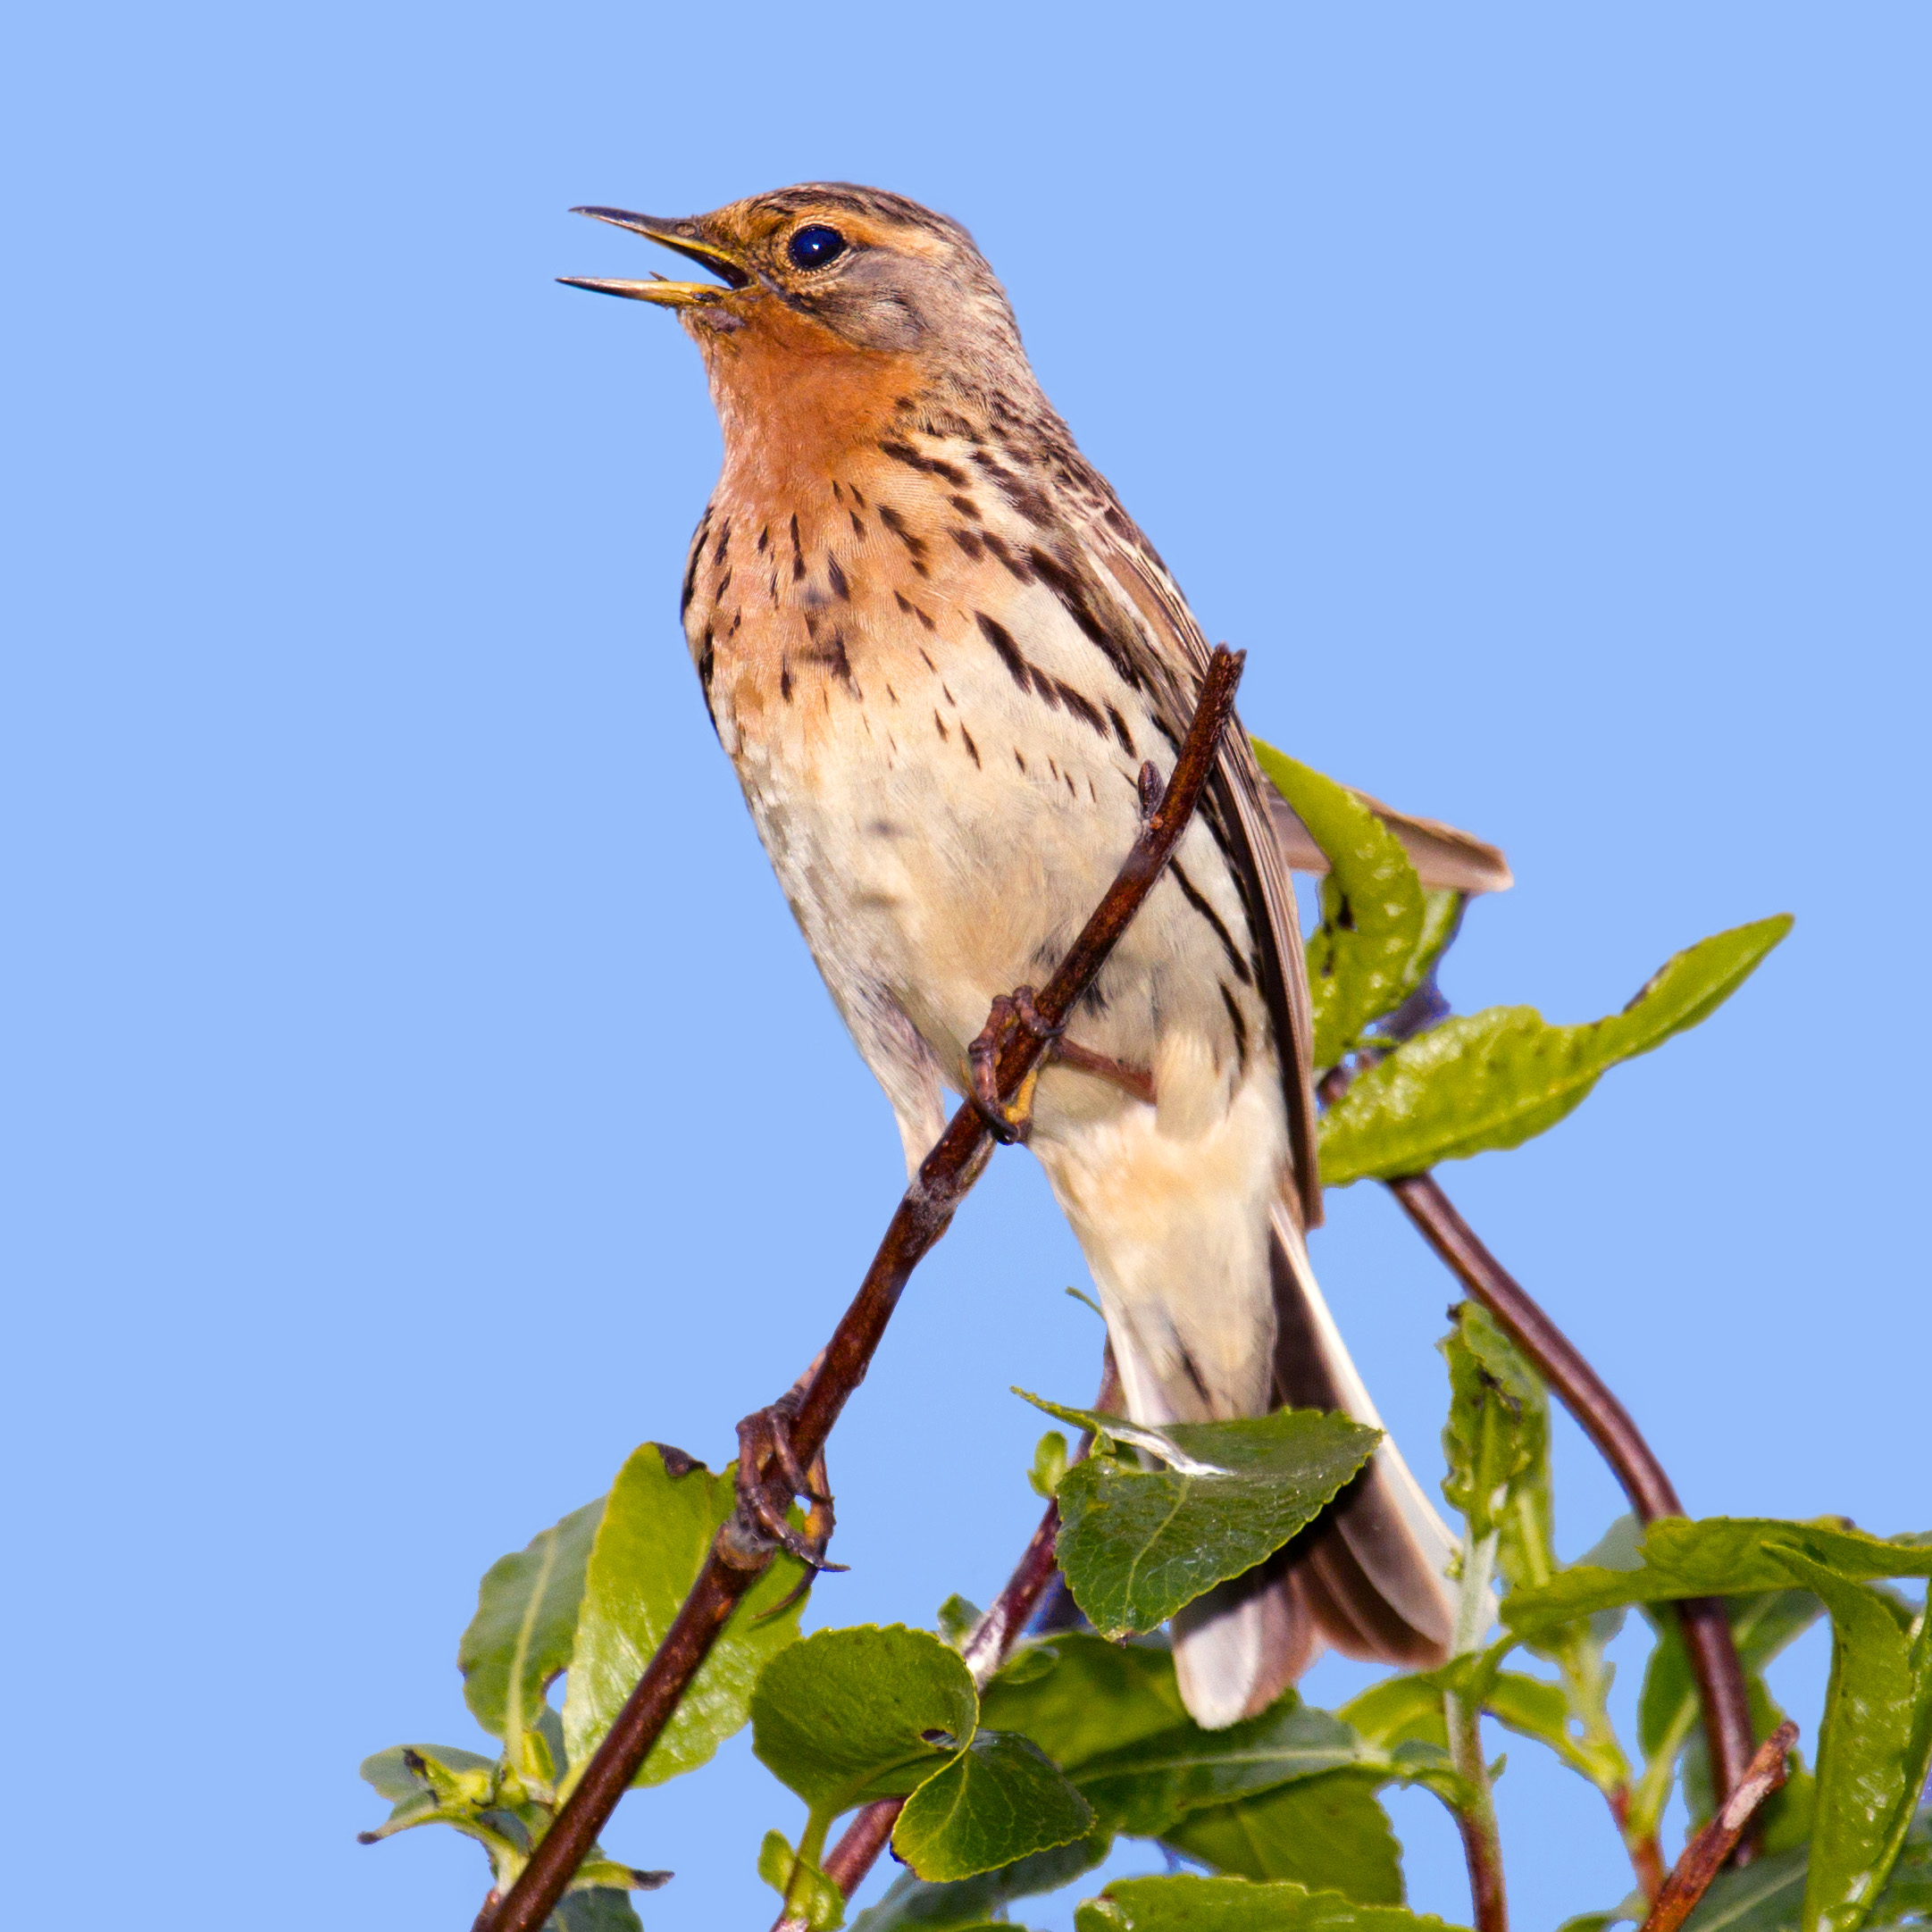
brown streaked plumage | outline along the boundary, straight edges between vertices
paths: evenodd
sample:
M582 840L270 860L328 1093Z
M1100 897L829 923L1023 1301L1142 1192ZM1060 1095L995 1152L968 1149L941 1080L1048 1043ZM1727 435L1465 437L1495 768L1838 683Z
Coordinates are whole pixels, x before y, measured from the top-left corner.
M683 622L708 711L832 996L894 1107L910 1167L936 1139L992 996L1048 974L1135 835L1142 762L1170 769L1209 651L1177 585L1039 390L1000 284L958 224L891 193L833 183L790 188L680 222L586 208L696 259L720 280L577 283L674 308L703 354L725 442L722 475L692 542L682 586ZM1288 875L1297 828L1232 732L1201 812L1069 1029L1071 1050L1040 1077L1031 1139L1094 1270L1132 1414L1148 1422L1258 1414L1284 1400L1376 1418L1309 1272L1302 1234L1320 1215L1308 1001ZM1441 1660L1450 1635L1446 1532L1388 1443L1332 1510L1273 1564L1190 1605L1175 1627L1183 1694L1201 1722L1222 1726L1266 1705L1323 1647L1413 1664ZM1388 816L1435 875L1469 890L1508 881L1499 856L1443 827Z

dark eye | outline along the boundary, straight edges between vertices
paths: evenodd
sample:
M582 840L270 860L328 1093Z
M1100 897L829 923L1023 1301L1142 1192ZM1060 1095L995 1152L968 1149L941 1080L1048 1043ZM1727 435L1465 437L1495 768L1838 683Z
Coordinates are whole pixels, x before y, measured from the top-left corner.
M843 237L832 227L815 223L801 229L792 236L788 246L788 254L792 263L800 270L813 269L830 262L844 252L847 245Z

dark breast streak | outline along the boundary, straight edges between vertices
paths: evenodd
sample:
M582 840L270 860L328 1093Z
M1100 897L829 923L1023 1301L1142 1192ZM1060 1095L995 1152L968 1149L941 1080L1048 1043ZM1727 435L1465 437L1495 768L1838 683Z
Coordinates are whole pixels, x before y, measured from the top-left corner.
M868 666L874 631L891 626L894 649L916 653L938 682L941 701L927 707L930 756L957 757L986 774L988 756L1003 752L961 715L946 674L950 653L988 649L1021 695L1093 738L1093 754L1131 774L1150 752L1166 766L1177 751L1198 674L1159 648L1102 575L1053 503L1082 481L1060 452L1043 461L1021 428L994 422L977 434L951 414L942 439L917 397L905 399L899 431L878 444L875 470L831 477L822 503L757 507L714 502L695 532L683 587L686 633L715 729L715 692L723 665L753 676L786 707L815 703L829 711L834 695L864 707L877 679ZM1267 984L1267 924L1223 787L1203 802L1201 820L1235 884L1244 931L1237 934L1183 868L1175 882L1224 967L1218 998L1227 1020L1227 1052L1244 1066L1252 1045L1242 1007ZM1090 681L1041 665L972 590L991 571L994 584L1043 587L1095 655ZM1064 788L1070 803L1080 801L1081 782L1050 753L1011 746L1009 774ZM1091 806L1100 804L1091 771L1084 779Z

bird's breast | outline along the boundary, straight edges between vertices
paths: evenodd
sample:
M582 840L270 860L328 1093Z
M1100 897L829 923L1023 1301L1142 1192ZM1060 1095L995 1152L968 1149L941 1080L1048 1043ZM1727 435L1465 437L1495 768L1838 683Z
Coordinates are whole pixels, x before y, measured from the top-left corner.
M928 458L922 468L890 456L773 502L721 487L693 542L685 584L686 632L711 715L786 894L836 998L861 984L887 991L947 1066L957 1067L994 993L1045 981L1112 878L1140 828L1139 770L1146 759L1169 771L1175 748L1131 675L1069 615L1065 589L1036 557L1039 539L958 465ZM1266 1024L1254 995L1240 900L1203 829L1193 830L1177 889L1164 881L1111 964L1079 1022L1082 1045L1143 1067L1173 1059L1175 1083L1217 1093L1242 1071Z

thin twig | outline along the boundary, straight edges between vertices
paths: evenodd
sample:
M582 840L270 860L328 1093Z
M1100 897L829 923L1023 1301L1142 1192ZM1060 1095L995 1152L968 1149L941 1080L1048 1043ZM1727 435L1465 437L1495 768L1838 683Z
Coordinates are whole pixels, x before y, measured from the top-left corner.
M848 1902L884 1851L906 1802L901 1796L875 1801L859 1810L827 1857L823 1869ZM802 1932L808 1921L786 1911L775 1923L774 1932Z
M743 1595L772 1562L775 1546L740 1508L721 1528L695 1583L657 1651L561 1811L489 1923L489 1932L537 1932L548 1918ZM1106 894L1043 990L1033 1001L1041 1026L1025 1025L1004 998L994 1006L992 1079L1002 1105L1016 1094L1143 903L1179 842L1213 769L1241 673L1242 656L1220 647L1214 653L1202 681L1193 719L1165 790L1147 766L1142 790L1149 801L1143 828ZM970 1101L958 1109L903 1196L860 1288L841 1320L789 1428L798 1464L808 1468L820 1453L847 1400L862 1381L898 1300L916 1265L942 1236L991 1150L988 1126ZM765 1496L782 1512L790 1501L782 1475L773 1475Z
M1571 1342L1470 1229L1430 1173L1393 1180L1386 1183L1428 1244L1497 1321L1558 1396L1612 1468L1642 1522L1685 1513L1669 1477L1627 1412ZM1740 1788L1752 1758L1752 1729L1742 1668L1722 1599L1697 1597L1676 1604L1685 1645L1700 1696L1715 1789L1727 1793Z
M1657 1830L1652 1828L1633 1836L1630 1826L1631 1795L1627 1783L1618 1785L1607 1796L1609 1805L1627 1847L1638 1884L1646 1899L1654 1902L1660 1891L1666 1877Z
M1058 1502L1051 1500L1005 1587L969 1635L960 1652L981 1690L1011 1656L1056 1574L1055 1552L1058 1526ZM907 1799L895 1797L874 1802L859 1811L826 1858L823 1868L849 1902L885 1848ZM1110 1344L1107 1347L1100 1390L1092 1405L1097 1413L1113 1413L1119 1396L1117 1370ZM771 1932L807 1932L806 1919L786 1910L774 1923ZM1094 1435L1083 1431L1071 1459L1077 1462L1090 1453Z
M1760 1805L1786 1780L1788 1755L1798 1735L1798 1726L1787 1719L1755 1752L1744 1775L1715 1818L1687 1844L1652 1906L1640 1932L1677 1932L1742 1836Z

